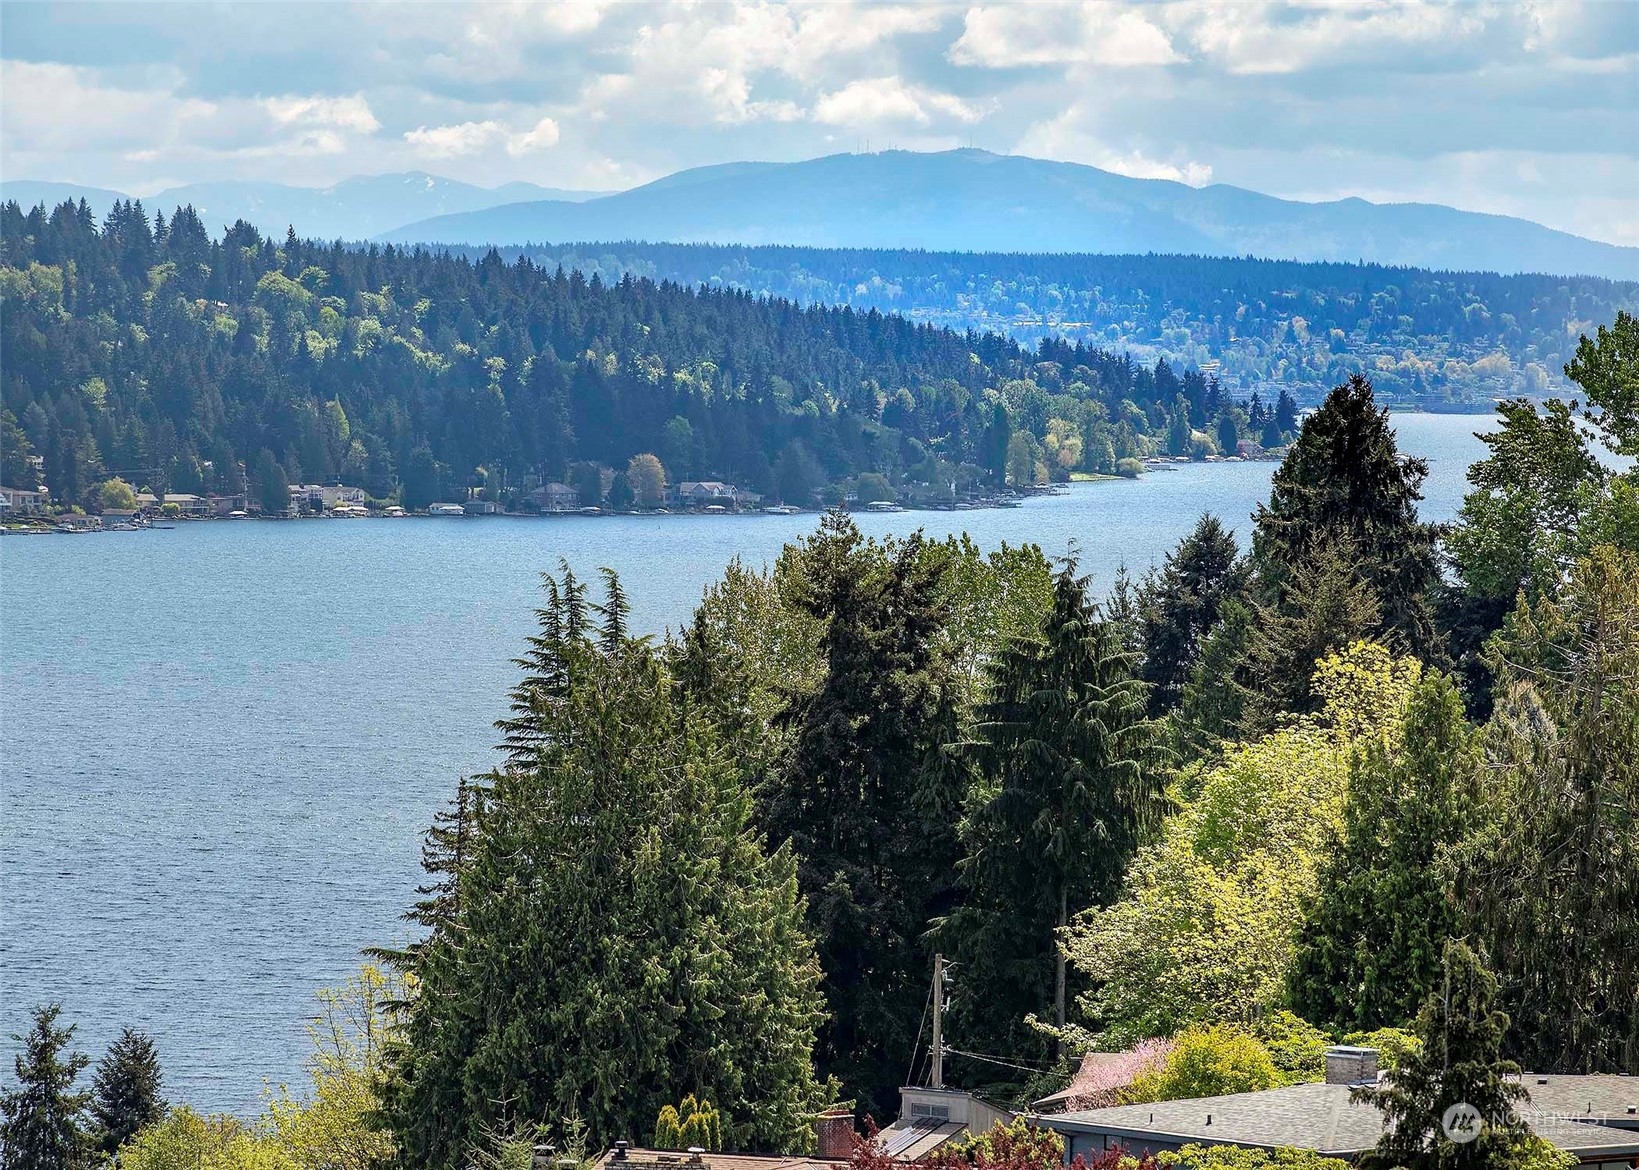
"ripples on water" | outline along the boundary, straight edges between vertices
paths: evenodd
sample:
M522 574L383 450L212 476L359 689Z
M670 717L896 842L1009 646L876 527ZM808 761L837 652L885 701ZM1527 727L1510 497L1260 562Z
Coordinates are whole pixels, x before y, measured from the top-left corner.
M400 914L414 896L420 833L459 775L486 769L542 571L565 557L581 573L605 565L618 569L632 599L634 629L655 631L684 622L703 589L734 555L760 566L817 523L808 516L428 520L180 525L175 530L0 541L0 699L3 703L0 841L0 1036L24 1029L30 1005L56 999L94 1057L124 1024L156 1035L172 1101L249 1114L259 1108L262 1080L297 1082L314 989L345 979L363 947L405 940ZM1247 537L1249 513L1266 494L1272 464L1185 465L1132 482L1089 484L1009 510L857 516L865 533L968 532L984 548L1035 541L1052 557L1075 545L1101 591L1123 562L1138 577L1210 509ZM1466 465L1484 452L1471 433L1484 418L1421 415L1398 418L1403 447L1433 460L1424 516L1449 520L1462 496ZM9 1083L11 1042L5 1039L2 1080Z

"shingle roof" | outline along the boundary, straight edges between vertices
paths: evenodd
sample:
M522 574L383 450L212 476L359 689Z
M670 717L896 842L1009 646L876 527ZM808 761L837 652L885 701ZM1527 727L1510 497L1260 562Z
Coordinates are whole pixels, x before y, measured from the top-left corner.
M1350 1103L1347 1085L1304 1084L1266 1091L1079 1111L1041 1119L1043 1123L1055 1128L1061 1123L1185 1141L1274 1147L1291 1146L1335 1154L1353 1154L1374 1147L1382 1131L1381 1113L1370 1105Z
M1373 1106L1350 1102L1348 1085L1313 1083L1248 1093L1089 1110L1034 1119L1049 1127L1108 1133L1133 1139L1269 1147L1292 1146L1340 1156L1353 1156L1375 1146L1382 1132L1382 1114ZM1545 1116L1528 1107L1520 1110L1540 1136L1560 1147L1581 1154L1594 1153L1627 1156L1639 1153L1639 1135L1606 1126L1571 1120L1574 1111L1549 1108L1533 1097L1534 1109L1558 1116ZM1623 1078L1550 1077L1548 1082L1563 1081L1585 1098L1592 1088L1580 1082ZM1545 1089L1530 1078L1529 1088Z
M1526 1073L1520 1079L1529 1096L1529 1105L1521 1108L1523 1113L1542 1112L1569 1119L1587 1118L1625 1127L1639 1127L1639 1078L1612 1074L1566 1075Z

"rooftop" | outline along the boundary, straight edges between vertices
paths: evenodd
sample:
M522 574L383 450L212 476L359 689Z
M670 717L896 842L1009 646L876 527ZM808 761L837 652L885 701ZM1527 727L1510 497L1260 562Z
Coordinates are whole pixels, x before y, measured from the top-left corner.
M1382 1132L1382 1114L1373 1106L1350 1102L1350 1085L1313 1083L1249 1093L1103 1108L1035 1118L1038 1123L1058 1130L1111 1134L1138 1144L1146 1139L1177 1143L1229 1144L1267 1148L1290 1146L1342 1157L1353 1157L1375 1146ZM1521 1110L1539 1135L1561 1148L1583 1156L1593 1154L1628 1157L1639 1153L1639 1135L1607 1126L1570 1120L1568 1115L1584 1110L1558 1110L1533 1094L1532 1107ZM1632 1086L1632 1078L1548 1077L1549 1083L1565 1082L1563 1100L1587 1099L1594 1087L1579 1082L1627 1080Z

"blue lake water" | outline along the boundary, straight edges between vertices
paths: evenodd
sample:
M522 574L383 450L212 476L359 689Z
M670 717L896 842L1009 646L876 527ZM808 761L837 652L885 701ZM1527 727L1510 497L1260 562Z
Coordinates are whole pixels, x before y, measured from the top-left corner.
M401 913L414 897L420 833L461 774L485 770L537 593L538 573L565 558L581 573L606 565L622 573L639 630L675 628L733 556L760 566L818 522L810 515L182 524L172 531L0 540L0 1037L24 1029L30 1005L57 999L94 1057L124 1024L157 1037L172 1102L251 1114L259 1108L263 1081L298 1081L314 990L346 978L363 947L405 940ZM1099 588L1124 564L1138 577L1210 510L1246 534L1273 464L1185 465L1132 482L1088 484L1008 510L860 515L866 533L967 532L984 548L1034 541L1055 557L1075 545ZM1465 489L1465 467L1485 452L1472 433L1485 417L1398 415L1402 448L1431 459L1424 517L1450 520ZM9 1083L11 1042L5 1039L0 1078Z

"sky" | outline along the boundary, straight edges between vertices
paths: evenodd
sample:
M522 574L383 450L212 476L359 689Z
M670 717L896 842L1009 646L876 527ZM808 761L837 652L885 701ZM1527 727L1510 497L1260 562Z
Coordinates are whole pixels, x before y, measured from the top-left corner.
M491 186L513 180L597 191L630 187L690 166L741 160L787 161L847 151L968 146L1094 165L1129 175L1241 186L1289 198L1432 202L1515 215L1609 242L1639 244L1639 4L1621 0L1575 3L1296 2L1164 0L1154 3L771 3L755 0L442 5L433 3L39 4L8 0L0 6L0 177L72 181L141 195L184 183L240 178L322 186L353 175L419 170Z

